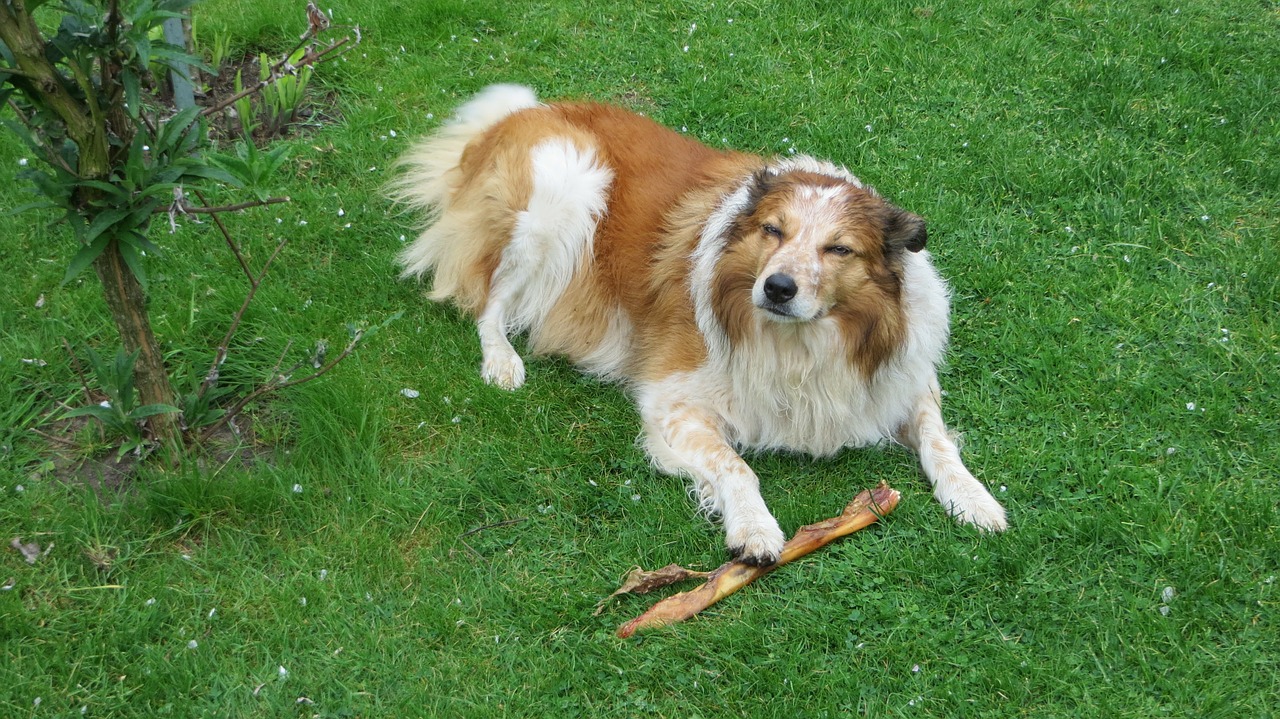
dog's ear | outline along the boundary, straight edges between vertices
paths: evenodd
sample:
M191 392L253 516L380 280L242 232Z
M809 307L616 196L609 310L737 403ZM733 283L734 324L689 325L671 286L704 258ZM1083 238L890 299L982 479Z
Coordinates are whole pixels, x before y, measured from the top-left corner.
M927 240L927 228L925 220L917 215L907 212L896 207L890 206L884 225L884 235L886 248L892 252L906 250L913 252L919 252L925 248Z
M748 190L748 200L742 214L747 217L753 214L760 203L777 182L778 174L771 168L764 168L753 173Z
M769 168L763 168L753 173L743 186L739 188L738 193L745 189L746 195L743 200L738 200L741 204L734 208L734 213L728 227L728 236L733 242L744 236L752 225L752 218L761 202L777 183L777 174Z

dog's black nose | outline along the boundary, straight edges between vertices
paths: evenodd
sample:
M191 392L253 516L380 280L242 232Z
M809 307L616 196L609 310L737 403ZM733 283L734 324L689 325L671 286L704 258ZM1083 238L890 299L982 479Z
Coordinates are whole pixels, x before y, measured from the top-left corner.
M780 273L775 273L766 278L763 287L764 293L770 301L779 304L787 302L797 294L798 289L796 283L790 276Z

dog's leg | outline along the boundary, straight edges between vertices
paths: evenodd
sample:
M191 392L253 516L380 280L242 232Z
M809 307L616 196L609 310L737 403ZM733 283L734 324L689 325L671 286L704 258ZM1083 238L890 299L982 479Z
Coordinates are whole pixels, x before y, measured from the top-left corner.
M525 381L525 366L506 335L534 328L545 320L591 254L597 225L606 208L607 195L613 173L600 162L591 146L581 147L569 138L549 138L531 149L529 160L531 186L526 208L513 210L514 228L491 278L489 294L478 322L483 358L482 376L486 382L508 389L519 388Z
M525 380L525 368L522 360L507 337L507 311L520 285L510 277L511 269L503 267L507 264L505 257L494 275L484 309L478 320L478 330L482 353L482 377L485 382L511 391L522 386Z
M946 509L949 514L961 522L971 524L988 531L1004 531L1007 527L1005 510L992 496L983 484L973 477L961 460L958 448L948 433L942 418L940 404L940 391L935 380L928 392L918 398L910 420L901 429L900 438L904 443L916 450L925 474L934 487L934 496Z
M647 449L660 468L671 473L692 476L703 510L722 516L726 537L726 544L731 555L747 564L766 566L776 563L781 553L785 538L776 520L769 511L760 493L758 478L725 438L712 413L676 400L642 403Z

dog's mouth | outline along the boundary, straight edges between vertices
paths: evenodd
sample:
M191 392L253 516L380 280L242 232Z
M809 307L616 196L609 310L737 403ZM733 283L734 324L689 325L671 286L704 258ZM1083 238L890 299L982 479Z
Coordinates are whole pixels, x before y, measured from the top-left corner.
M808 322L820 319L827 313L822 310L812 314L800 315L790 303L776 303L767 301L756 304L757 308L762 311L765 318L771 321L787 324Z

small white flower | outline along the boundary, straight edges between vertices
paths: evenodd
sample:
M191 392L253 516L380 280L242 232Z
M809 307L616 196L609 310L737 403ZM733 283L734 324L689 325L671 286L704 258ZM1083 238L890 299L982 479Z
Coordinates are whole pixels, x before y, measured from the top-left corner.
M1200 217L1201 222L1206 222L1210 220L1210 216L1206 214Z
M429 120L434 119L434 114L432 113L427 113L426 118L427 119Z
M999 490L1002 493L1007 492L1007 486L1005 485L1000 485Z
M397 137L397 133L395 130L391 130L390 129L389 134L391 138L395 138Z
M633 502L639 502L641 499L641 495L639 494L632 494L631 498Z
M460 416L455 416L451 418L451 423L454 424L460 424L462 420Z
M215 615L217 611L216 608L211 608L207 615L207 619L212 619Z
M25 489L24 485L19 484L14 487L15 491L16 492L20 493L25 491Z
M869 124L865 125L865 129L868 133L873 131L873 126Z
M1129 256L1124 254L1123 258L1124 262L1128 263L1132 262Z
M418 398L420 396L420 392L411 388L405 388L400 391L401 395L407 398L412 399Z
M299 604L304 607L307 606L307 598L304 596L299 598Z
M305 220L299 220L298 225L301 226L305 226L309 223Z
M689 47L688 45L684 45L682 49L684 51L683 52L687 53L689 51Z
M287 669L281 665L282 666L278 666L278 676L282 679L288 676L289 673Z
M37 707L41 705L42 701L42 697L36 696L33 701L33 705Z
M1189 402L1185 404L1188 411L1193 411L1197 408L1194 402Z
M1160 605L1159 610L1162 616L1168 616L1170 612L1170 607L1166 605Z
M194 651L198 646L198 642L194 639L187 642L187 648Z
M1163 602L1168 603L1176 596L1176 592L1172 586L1167 586L1162 589L1161 596Z
M1070 226L1066 226L1065 228L1065 232L1069 234L1073 234L1074 233L1074 229Z
M919 664L915 664L912 668L912 673L918 673L922 670Z
M328 575L328 569L321 569L319 573L319 579L322 581L326 579Z
M145 606L151 606L155 604L157 599L153 598L148 598L144 603Z
M1168 447L1166 450L1166 456L1172 456L1178 451L1176 447Z
M23 167L28 166L28 159L24 157L25 158L20 158L18 161L19 166Z
M344 209L340 208L337 212L337 217L342 217L346 214Z
M297 484L295 483L292 488L293 493L303 493L303 488L301 484Z

